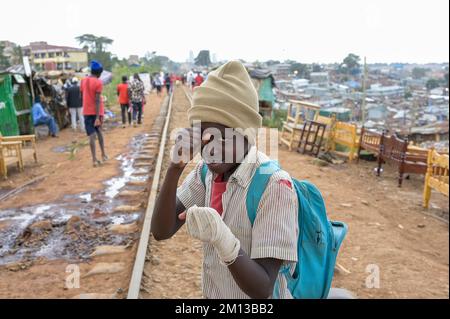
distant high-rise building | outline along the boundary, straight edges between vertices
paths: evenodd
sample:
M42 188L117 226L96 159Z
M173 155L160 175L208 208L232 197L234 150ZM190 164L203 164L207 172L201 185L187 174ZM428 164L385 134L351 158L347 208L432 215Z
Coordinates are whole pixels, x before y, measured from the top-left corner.
M194 55L193 51L191 49L189 53L189 58L188 62L190 63L194 63L195 58Z
M213 64L217 63L217 57L216 53L213 53L212 56L211 61Z

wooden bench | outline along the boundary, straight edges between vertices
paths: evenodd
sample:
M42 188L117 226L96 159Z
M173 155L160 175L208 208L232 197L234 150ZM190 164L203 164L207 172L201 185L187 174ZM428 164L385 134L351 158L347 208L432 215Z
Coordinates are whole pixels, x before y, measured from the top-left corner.
M8 166L13 164L17 165L18 171L23 171L22 145L22 142L0 142L0 174L6 179L8 175Z
M424 208L428 208L431 196L431 190L433 189L443 194L448 197L449 195L449 156L447 155L440 154L433 149L430 149L428 153L427 162L427 171L424 184L423 204Z
M378 157L378 161L377 176L380 176L382 165L383 163L388 162L392 163L398 166L398 186L401 187L403 180L403 176L408 173L425 175L427 170L427 161L422 155L414 152L410 153L408 151L408 141L401 139L394 135L388 136L381 134L380 149Z
M25 161L26 160L30 158L33 158L36 163L38 162L37 153L36 140L36 136L34 135L27 135L11 136L5 137L0 134L0 143L3 142L20 142L22 145L22 157Z
M348 157L349 161L353 161L358 150L358 145L357 128L356 124L346 123L337 121L334 124L331 130L330 141L330 150L334 153L341 156ZM343 146L349 149L349 152L337 151L336 148L337 144Z

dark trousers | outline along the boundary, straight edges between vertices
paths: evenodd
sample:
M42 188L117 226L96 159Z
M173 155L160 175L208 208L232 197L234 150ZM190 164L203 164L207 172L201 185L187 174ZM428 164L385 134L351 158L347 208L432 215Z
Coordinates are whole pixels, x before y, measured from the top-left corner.
M50 134L55 136L58 130L57 125L54 118L51 116L47 116L45 117L41 117L40 120L34 123L34 126L43 125L47 125L49 129Z
M131 124L132 120L132 116L131 112L128 112L129 106L128 104L123 104L125 105L121 105L122 122L125 126L126 122L127 115L128 113L128 123Z
M142 120L142 102L134 102L132 103L133 107L133 121L136 121L136 116L137 118L138 124L141 124Z

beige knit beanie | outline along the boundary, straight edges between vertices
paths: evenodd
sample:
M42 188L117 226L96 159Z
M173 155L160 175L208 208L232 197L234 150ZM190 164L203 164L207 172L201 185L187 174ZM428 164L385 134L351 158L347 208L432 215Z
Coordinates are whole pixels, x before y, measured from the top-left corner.
M209 74L207 80L199 87L194 90L192 106L188 112L188 117L191 124L195 121L218 123L228 127L236 129L240 134L244 130L250 143L254 144L257 136L257 131L262 125L262 116L258 113L259 109L258 95L244 66L238 61L230 61Z

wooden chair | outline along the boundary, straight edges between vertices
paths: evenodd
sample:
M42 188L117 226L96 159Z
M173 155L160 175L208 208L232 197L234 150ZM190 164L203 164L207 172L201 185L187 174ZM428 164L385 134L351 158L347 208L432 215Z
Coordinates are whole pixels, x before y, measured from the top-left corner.
M343 122L336 121L331 131L330 142L330 150L334 153L341 156L348 157L349 161L353 161L358 150L358 146L357 125ZM342 145L350 150L347 152L341 151L337 151L336 148L337 145Z
M308 153L313 155L316 157L318 156L322 145L323 139L326 129L326 124L321 123L313 121L307 120L302 131L297 151L303 154Z
M317 117L320 110L320 106L318 105L306 102L294 100L289 100L289 105L288 105L286 121L283 121L283 124L280 141L280 144L284 144L288 146L289 150L291 151L296 140L300 136L303 129L304 124L308 119L314 121Z
M359 161L361 150L366 150L374 153L377 155L379 154L380 150L382 135L386 134L383 130L383 133L379 133L374 131L367 130L366 128L362 127L360 137L357 154L357 161Z
M22 145L21 141L11 142L0 142L0 173L6 180L8 173L8 166L12 164L16 164L19 171L23 171Z
M427 165L426 160L422 156L418 156L414 154L408 154L408 140L403 140L394 135L388 137L383 134L381 138L381 145L378 160L377 176L380 176L381 171L381 167L384 162L390 162L398 166L398 186L402 187L403 175L407 173L420 174L426 175Z
M36 164L38 162L37 153L36 140L36 136L34 135L27 135L13 136L5 137L0 134L0 143L5 142L20 142L22 145L22 158L25 160L32 157L34 157L33 158Z
M424 186L423 203L424 208L428 208L431 196L431 190L433 189L443 194L448 197L449 195L449 156L440 154L433 149L430 149L428 153L427 162L427 172L425 178Z

